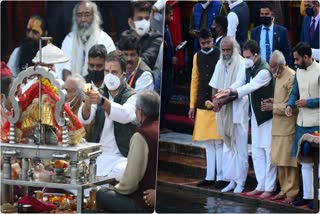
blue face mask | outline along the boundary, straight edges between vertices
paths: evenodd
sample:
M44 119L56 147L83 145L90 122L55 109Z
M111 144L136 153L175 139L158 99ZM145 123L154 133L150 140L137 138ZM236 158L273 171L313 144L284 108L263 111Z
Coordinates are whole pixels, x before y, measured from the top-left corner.
M311 8L306 8L306 14L311 17L314 16L315 11L314 13L314 7Z

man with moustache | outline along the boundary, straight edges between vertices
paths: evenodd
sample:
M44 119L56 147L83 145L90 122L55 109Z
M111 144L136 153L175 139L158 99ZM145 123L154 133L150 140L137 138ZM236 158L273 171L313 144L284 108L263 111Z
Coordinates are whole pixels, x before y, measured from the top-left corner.
M85 77L87 83L91 83L91 88L94 90L102 89L105 86L103 82L105 73L104 75L105 62L107 54L107 51L104 45L95 45L90 48L88 55L88 73ZM105 111L99 106L97 106L96 114L95 118L91 121L90 125L85 125L87 133L86 138L89 142L99 142L101 135L101 128L103 126L105 119ZM66 82L69 79L67 78Z
M293 117L293 109L299 109L298 117L296 123L296 130L291 152L291 156L296 157L298 150L298 143L301 137L306 133L314 133L315 131L319 131L319 109L320 94L319 96L320 64L311 58L312 51L310 45L304 42L300 42L294 47L293 52L294 63L298 66L294 83L286 108L285 113L288 117ZM313 200L314 194L313 187L313 162L300 162L303 186L303 198L297 201L293 202L293 205L299 206L308 204L311 209L313 206ZM302 147L306 147L308 145L302 145Z
M131 11L129 15L128 22L130 29L122 32L121 36L133 36L137 37L139 41L140 51L139 55L144 62L153 70L156 62L157 56L158 58L159 49L163 40L163 35L158 31L154 29L150 26L151 12L152 4L148 1L131 1Z
M32 16L31 16L27 24L26 37L22 42L21 46L14 49L14 50L10 57L8 62L8 66L12 72L14 76L17 76L23 69L31 66L35 64L31 61L36 54L39 49L39 42L40 37L48 35L47 34L47 24L45 19L41 16L37 14Z
M119 41L118 47L124 54L126 58L126 81L130 87L131 87L137 91L137 92L143 90L153 90L154 88L154 82L152 72L151 70L146 64L139 56L140 48L138 44L138 40L136 37L130 36L122 36Z
M192 140L194 141L203 143L206 148L207 174L205 179L201 181L196 185L200 187L215 183L221 187L222 183L222 155L223 143L217 131L216 116L212 110L208 110L205 106L205 101L211 99L211 88L208 84L213 73L220 54L219 49L213 46L213 40L210 29L205 28L200 30L199 39L201 49L193 56L193 65L190 92L190 106L188 115L190 119L195 121Z
M66 76L72 73L77 73L83 76L88 75L87 69L88 61L88 53L91 47L96 44L101 44L105 46L108 53L116 49L114 44L112 40L108 34L103 31L100 27L102 23L101 17L96 4L92 2L88 1L81 1L74 7L73 12L73 22L72 31L65 38L62 44L62 49L66 57L70 59L69 62L61 64L56 66L56 71L58 75L58 78L65 80Z
M136 125L132 124L136 121L135 107L136 101L135 91L124 82L124 75L126 68L126 61L124 55L121 51L116 50L107 55L105 61L103 87L96 90L91 90L79 110L78 115L79 120L84 124L90 124L93 119L101 116L97 114L98 105L103 110L104 116L104 122L97 125L95 129L99 136L101 135L99 142L102 146L101 148L103 152L97 159L97 176L104 176L120 180L126 167L130 139L135 131Z
M243 47L243 56L245 59L246 75L239 77L232 86L217 93L216 98L221 98L229 96L241 97L249 95L250 103L251 126L252 148L252 157L254 169L257 181L257 187L252 191L246 194L253 195L261 194L260 198L266 198L271 196L276 187L276 167L271 164L271 152L272 112L265 111L261 111L261 103L264 99L273 97L274 91L274 82L273 77L268 65L259 55L260 51L258 43L253 40L248 40Z
M227 192L234 189L234 193L240 193L243 191L249 167L248 160L248 147L247 149L249 115L248 117L249 103L248 96L243 97L235 100L235 96L230 98L234 101L225 105L220 108L217 106L213 109L217 112L218 133L222 136L224 141L222 158L224 162L223 173L224 180L229 180L230 182L228 186L221 190L223 192ZM246 72L244 59L240 54L240 45L231 37L226 37L221 40L220 49L221 55L209 84L212 88L212 95L214 96L218 90L222 90L228 88L232 88L237 79L244 77ZM212 102L216 105L220 102L224 102L228 100L220 100L213 98Z

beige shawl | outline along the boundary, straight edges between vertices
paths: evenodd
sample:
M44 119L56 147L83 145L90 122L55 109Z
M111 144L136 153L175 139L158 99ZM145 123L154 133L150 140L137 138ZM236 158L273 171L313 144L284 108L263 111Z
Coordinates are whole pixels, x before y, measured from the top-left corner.
M217 122L218 130L219 134L223 136L224 142L227 146L227 147L233 151L234 151L233 146L234 138L233 129L234 131L233 114L233 103L231 102L223 106L217 114ZM232 83L236 81L237 74L239 69L240 55L236 54L232 56L232 61L226 64L220 62L221 68L216 69L219 73L218 90L225 89L224 85L225 79L225 78L227 78L226 83L226 88L231 87ZM227 65L228 72L228 76L226 77L225 72L225 66Z

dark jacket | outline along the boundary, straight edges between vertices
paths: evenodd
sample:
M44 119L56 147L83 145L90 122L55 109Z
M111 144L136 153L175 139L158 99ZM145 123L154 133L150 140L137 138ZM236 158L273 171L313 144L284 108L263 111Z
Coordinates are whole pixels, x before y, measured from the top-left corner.
M281 51L284 55L288 66L291 67L293 66L292 61L292 55L288 37L288 32L287 28L284 27L276 24L274 24L273 31L273 42L271 52L275 50L277 50ZM261 32L263 25L260 25L251 30L251 39L256 41L259 45L260 43L260 38ZM266 48L264 47L259 47L262 48Z
M140 53L139 54L140 58L153 70L156 60L157 59L160 47L163 40L162 35L160 32L153 29L151 29L148 33L139 38ZM129 35L133 36L133 30L127 30L122 33L122 36L129 36Z
M309 32L310 24L311 26L312 17L306 16L305 16L303 20L301 32L300 39L300 41L309 43L311 47L312 48L319 49L319 26L320 24L319 21L316 27L313 40L311 41Z
M154 208L146 206L148 205L143 201L143 192L149 189L155 189L156 183L157 161L158 148L159 126L159 120L152 120L147 118L143 123L139 129L137 130L145 139L148 145L149 152L148 155L148 161L145 173L139 184L138 190L132 194L132 196L137 203L138 204L142 207L143 207L147 208L145 209L152 212Z
M261 111L261 100L263 99L272 98L274 95L274 80L269 68L269 65L263 59L259 58L259 59L254 65L252 68L247 68L246 71L246 82L248 83L250 82L250 78L254 78L261 70L266 69L268 70L272 78L268 85L264 87L262 87L251 93L251 97L250 101L252 105L257 122L258 126L262 124L267 121L273 117L273 115L272 111ZM251 107L250 110L251 112Z
M132 76L129 78L128 83L130 82L132 78L134 78L132 83L133 84L129 86L133 88L134 90L136 86L136 82L138 78L142 75L142 73L146 72L150 72L151 73L153 78L153 82L155 82L155 77L153 72L146 63L141 60L139 64L138 68L136 72L136 75L134 77Z
M246 2L242 2L230 10L230 12L234 12L237 16L239 20L239 23L237 27L236 35L236 39L242 50L242 48L244 44L247 40L248 36L248 32L250 21L250 12L248 6Z
M209 85L210 80L213 75L215 68L216 65L219 59L220 53L219 49L215 47L214 46L214 50L211 53L207 55L201 52L201 50L200 49L197 53L197 58L198 74L199 72L198 79L198 85L196 103L195 107L201 109L208 110L205 106L205 101L207 100L211 100L212 90L212 89Z
M114 121L114 133L116 142L120 152L124 157L127 157L129 149L129 145L130 139L134 133L137 127L137 126L131 123L124 124ZM96 123L95 121L92 137L93 138L91 142L99 142L104 125L105 117L105 112L102 108L98 107L95 118L96 118ZM135 94L135 91L125 83L120 86L121 87L119 92L114 98L114 102L123 105L128 99L130 97ZM109 98L109 95L108 90L105 86L104 88L98 90L104 96L108 98Z

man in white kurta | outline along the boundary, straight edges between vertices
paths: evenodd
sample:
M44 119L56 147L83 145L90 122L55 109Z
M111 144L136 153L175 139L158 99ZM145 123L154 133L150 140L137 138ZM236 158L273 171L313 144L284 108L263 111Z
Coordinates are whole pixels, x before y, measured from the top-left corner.
M248 110L249 104L247 95L242 97L236 100L231 103L224 106L221 109L217 114L218 130L219 134L223 136L224 143L223 150L223 154L222 158L224 163L223 174L224 179L230 181L229 185L222 190L223 193L234 189L235 194L243 191L248 171L248 150L247 146L248 134L248 123L249 119ZM226 37L221 40L220 47L221 56L215 68L215 71L209 83L213 90L220 90L232 87L232 83L246 75L245 74L245 66L244 59L240 54L239 46L233 38L229 37ZM229 112L227 108L231 109Z
M259 48L257 42L250 40L244 44L243 53L243 57L245 58L246 72L246 76L243 76L234 83L231 88L223 91L217 95L217 99L228 95L240 98L246 95L249 95L250 102L251 122L252 152L252 156L255 174L258 182L256 189L248 193L248 195L263 194L259 197L265 198L271 196L276 187L276 174L277 172L276 167L271 164L271 149L272 133L271 135L272 127L272 111L271 114L271 118L264 116L268 113L261 113L260 106L260 102L263 98L262 94L266 95L265 100L268 96L273 97L273 82L272 75L266 62L261 59L259 55ZM258 96L257 93L261 93Z
M77 73L83 76L87 75L88 53L90 49L93 45L100 44L105 46L108 53L116 49L113 41L109 35L100 29L101 21L100 14L95 3L91 2L79 2L75 7L73 11L73 24L72 31L65 38L62 44L61 48L66 56L71 61L56 66L56 71L59 79L65 78L64 73Z
M111 110L109 115L105 112L105 119L104 126L99 143L102 145L102 153L97 159L97 176L105 176L119 180L121 178L127 163L127 158L122 155L119 150L116 143L114 133L114 121L123 123L127 123L131 122L135 120L135 111L136 95L132 95L123 106L119 104L114 102L112 96L108 97L111 104ZM83 106L81 106L78 112L78 117L80 122L84 124L90 124L93 119L94 119L97 108L97 104L93 104L91 107L90 117L86 120L82 117L82 110Z
M104 83L108 90L103 96L96 90L92 90L86 98L84 103L80 108L78 112L78 119L84 124L90 124L96 115L98 105L104 110L105 118L99 143L102 145L102 154L97 159L97 175L120 180L126 167L127 159L125 156L129 149L129 142L122 142L115 136L124 135L128 135L129 130L119 130L124 133L118 133L115 129L115 123L126 124L131 125L129 124L136 121L135 107L136 103L136 96L132 88L128 87L123 78L123 73L126 71L121 69L125 67L125 58L119 59L122 55L118 56L118 50L107 55L105 66L105 74ZM115 99L119 100L120 97L120 103L115 101ZM122 146L122 151L120 147L117 146ZM128 149L125 152L123 149ZM130 139L133 133L132 131Z

